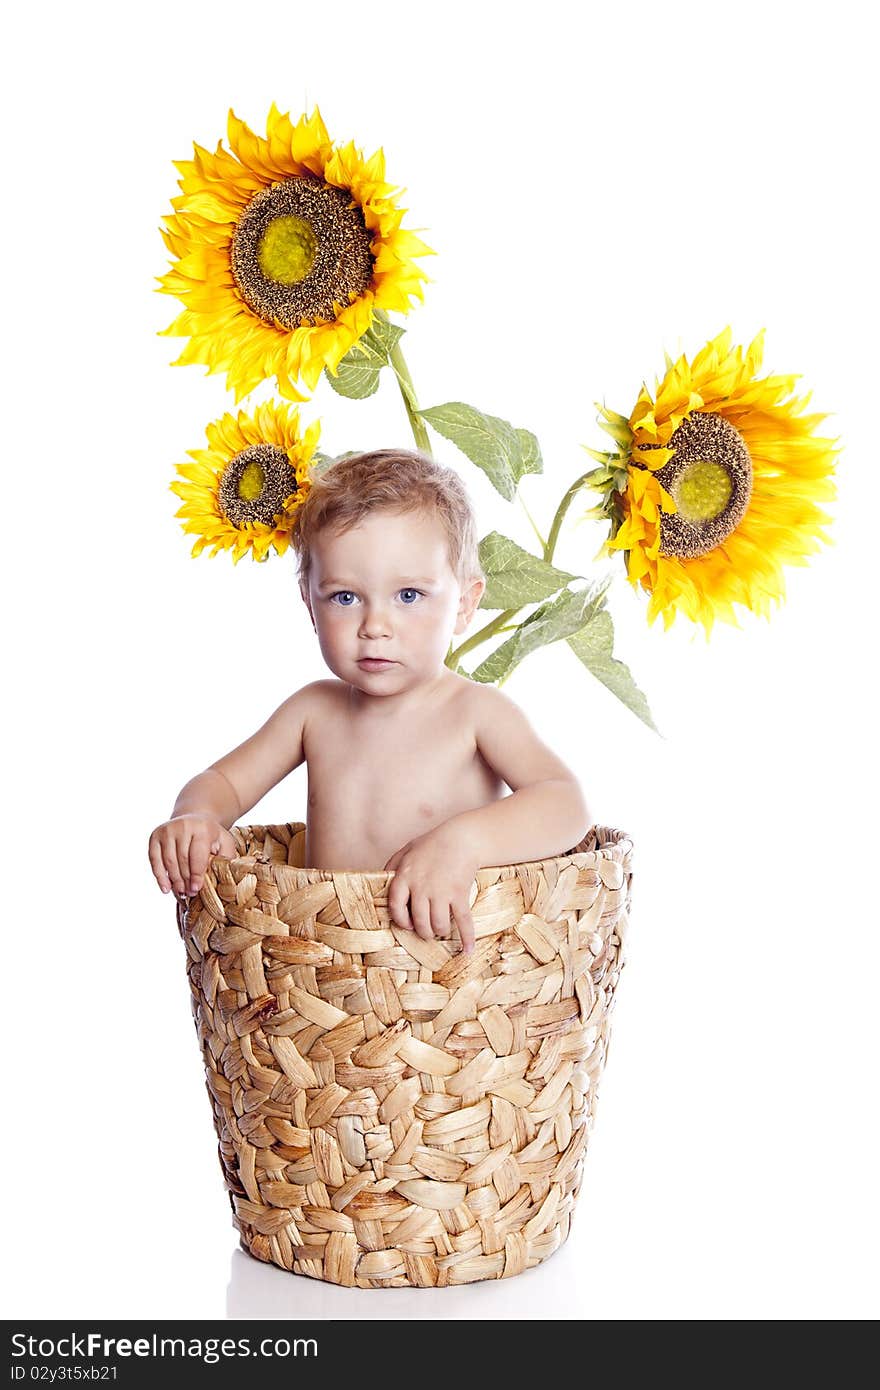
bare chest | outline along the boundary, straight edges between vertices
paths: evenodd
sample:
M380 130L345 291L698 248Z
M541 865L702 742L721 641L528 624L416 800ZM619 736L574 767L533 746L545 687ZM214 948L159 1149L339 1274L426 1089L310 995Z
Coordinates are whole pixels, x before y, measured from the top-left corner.
M329 869L377 870L408 841L464 811L488 804L504 793L504 784L478 752L472 727L462 717L462 705L454 702L430 718L366 720L352 717L341 704L307 728L305 750L308 772L308 792L306 864Z

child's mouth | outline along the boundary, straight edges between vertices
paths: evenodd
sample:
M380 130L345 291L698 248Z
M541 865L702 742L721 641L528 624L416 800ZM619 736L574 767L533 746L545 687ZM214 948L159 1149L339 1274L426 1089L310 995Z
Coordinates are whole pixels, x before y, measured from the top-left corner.
M388 668L396 663L390 660L373 658L365 658L358 661L358 665L364 669L369 670L380 670Z

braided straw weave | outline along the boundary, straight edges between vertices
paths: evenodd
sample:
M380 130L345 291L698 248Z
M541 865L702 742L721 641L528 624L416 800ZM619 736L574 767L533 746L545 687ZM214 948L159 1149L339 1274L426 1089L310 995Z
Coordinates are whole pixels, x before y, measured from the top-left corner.
M471 895L477 946L469 958L460 953L458 939L426 941L392 923L386 905L391 874L302 869L305 827L298 824L234 828L243 857L213 859L199 894L177 905L224 1175L243 1247L258 1258L300 1274L353 1287L440 1286L513 1276L549 1257L567 1237L604 1060L629 906L631 841L619 831L596 826L567 856L478 871Z

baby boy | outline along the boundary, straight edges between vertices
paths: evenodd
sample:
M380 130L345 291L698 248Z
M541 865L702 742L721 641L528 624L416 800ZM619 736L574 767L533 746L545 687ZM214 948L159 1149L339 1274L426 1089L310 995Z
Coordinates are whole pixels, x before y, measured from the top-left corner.
M211 855L239 853L228 829L303 760L309 771L305 865L331 870L393 871L387 906L394 922L426 939L458 935L466 952L473 950L474 934L469 898L477 868L562 855L581 840L592 822L579 783L567 766L536 735L519 707L499 689L461 677L444 664L453 636L466 632L485 587L472 508L458 475L415 451L382 450L345 457L317 476L298 514L293 541L299 564L299 586L332 678L314 681L292 694L251 737L184 786L169 819L151 832L149 862L163 892L197 893Z

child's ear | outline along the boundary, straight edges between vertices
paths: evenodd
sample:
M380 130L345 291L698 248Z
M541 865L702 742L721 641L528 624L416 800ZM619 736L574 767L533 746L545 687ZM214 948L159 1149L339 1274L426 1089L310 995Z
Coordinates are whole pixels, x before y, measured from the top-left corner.
M301 596L307 608L312 625L316 632L316 626L309 596L307 590L300 584L300 590Z
M475 611L486 588L486 581L481 577L474 580L467 588L463 589L455 631L459 631L459 622L463 625L461 630L466 629L473 617Z

